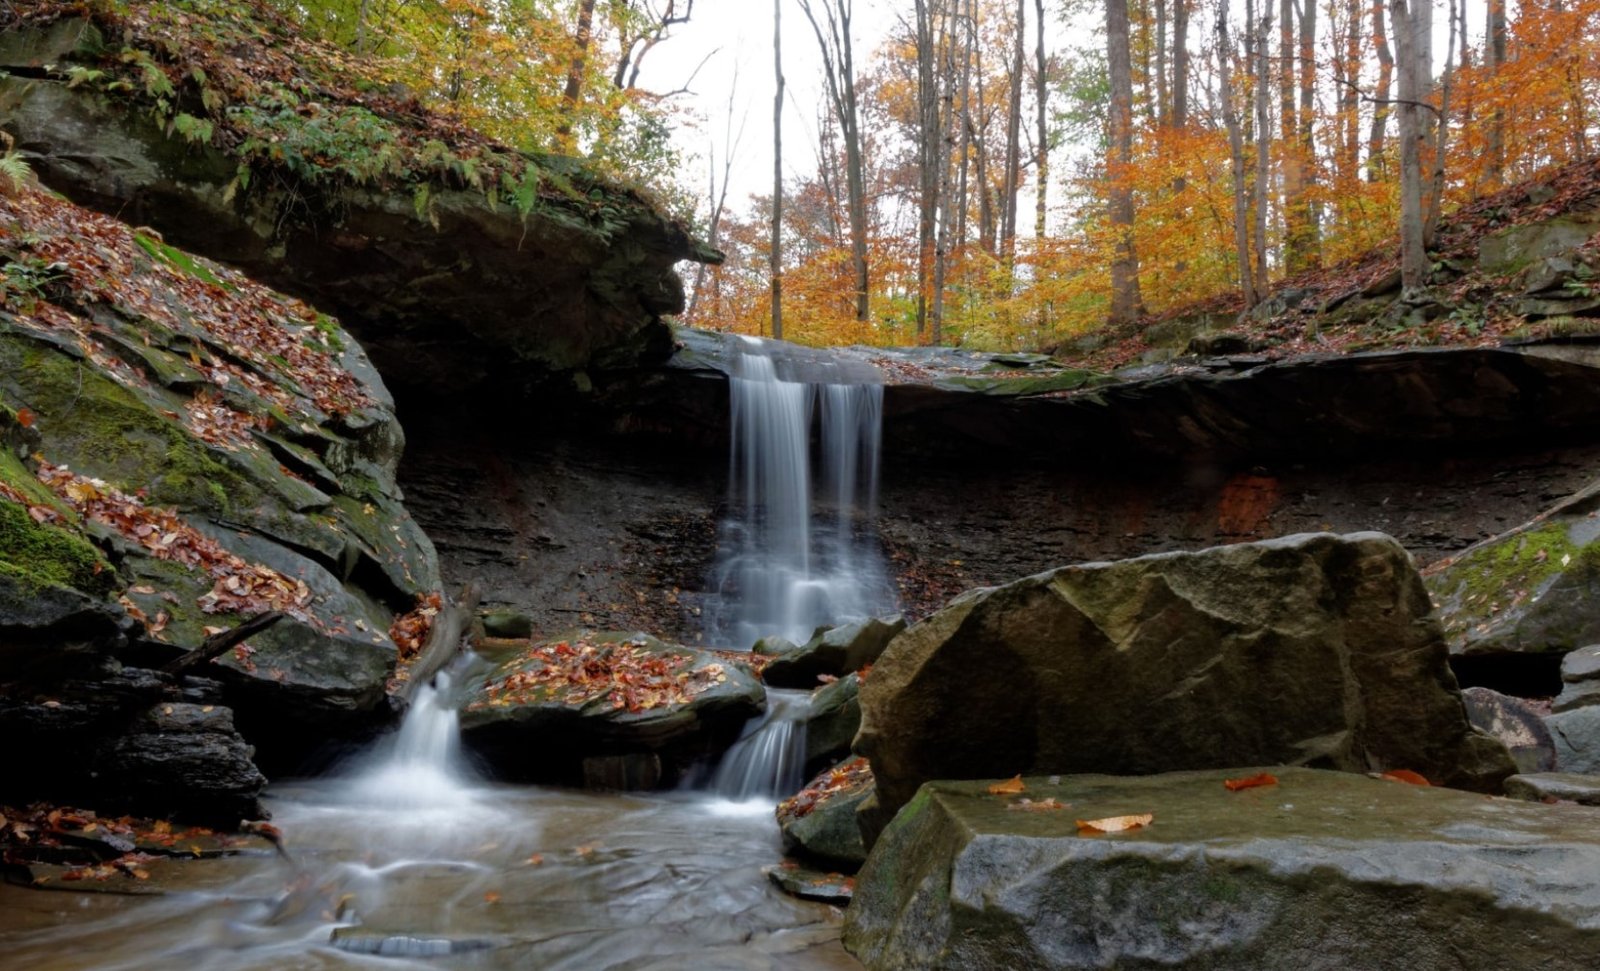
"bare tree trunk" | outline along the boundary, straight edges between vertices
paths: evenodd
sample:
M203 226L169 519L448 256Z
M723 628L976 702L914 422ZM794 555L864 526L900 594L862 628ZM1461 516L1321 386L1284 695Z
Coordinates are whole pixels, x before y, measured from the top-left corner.
M1233 219L1240 286L1245 309L1249 311L1257 302L1251 261L1249 211L1242 128L1232 81L1234 70L1234 47L1228 35L1228 0L1221 0L1217 23L1220 84L1220 98L1229 141L1233 199Z
M1112 324L1127 324L1135 321L1140 313L1138 266L1132 235L1135 217L1135 207L1131 175L1132 153L1132 93L1129 10L1127 0L1106 0L1108 73L1110 84L1110 99L1108 168L1110 221L1116 236L1114 254L1111 264L1111 298L1109 319Z
M1021 126L1023 79L1025 60L1025 30L1026 0L1017 0L1008 110L1005 168L1002 186L1001 255L1009 271L1015 257L1018 216L1018 199L1021 177Z
M1339 122L1337 128L1339 135L1338 169L1341 179L1354 180L1358 172L1360 145L1359 79L1361 60L1361 29L1362 19L1361 0L1347 0L1343 56L1335 59L1335 78L1339 88Z
M959 123L956 107L954 86L956 45L953 38L947 9L947 25L944 31L944 75L946 79L943 92L940 129L945 135L938 152L938 168L940 209L937 216L931 322L931 343L937 347L943 342L945 284L951 245L952 195L951 177L955 161L953 156L957 146L957 127ZM959 201L959 209L964 215L966 207L964 198Z
M1379 62L1379 72L1374 94L1374 108L1368 140L1368 182L1377 183L1384 175L1384 165L1383 156L1387 122L1391 109L1390 102L1395 63L1387 38L1385 29L1383 0L1373 0L1371 19L1374 46Z
M1188 120L1189 56L1187 44L1191 0L1173 0L1173 47L1172 64L1173 74L1171 98L1172 102L1171 124L1174 129L1186 128Z
M1256 178L1254 187L1255 207L1255 277L1259 296L1265 296L1268 276L1267 237L1270 196L1270 150L1271 144L1269 42L1271 16L1264 1L1255 43L1256 65Z
M1425 243L1425 226L1421 164L1421 143L1423 139L1420 100L1422 95L1417 30L1417 20L1412 4L1426 9L1429 0L1389 0L1392 28L1395 38L1398 73L1398 103L1396 107L1400 153L1401 193L1400 231L1402 284L1404 292L1413 292L1424 285L1428 267Z
M782 339L782 240L781 227L783 207L782 164L782 115L785 81L782 69L781 46L781 0L774 0L774 33L773 45L775 82L773 138L774 172L770 250L771 311L772 335L773 339Z
M937 164L941 144L939 98L936 84L934 11L930 9L929 0L915 0L918 63L919 155L918 295L917 300L916 335L920 341L928 331L931 261L935 244L935 225L939 205Z
M1282 209L1285 230L1283 252L1285 269L1291 274L1303 269L1307 262L1304 250L1305 188L1304 163L1299 154L1297 106L1296 37L1296 0L1279 0L1279 59L1277 76L1279 101L1279 129L1283 194Z
M822 55L829 99L834 117L844 141L845 155L845 175L854 283L854 309L856 320L866 323L870 316L870 288L864 170L851 36L853 0L829 0L824 5L824 17L820 22L813 9L812 0L800 0L801 7L812 27Z
M1315 44L1317 28L1317 0L1301 0L1299 15L1299 104L1297 144L1300 169L1300 211L1297 221L1301 232L1297 242L1301 268L1309 268L1320 263L1320 206L1313 201L1317 182L1317 159L1315 142L1316 96L1315 85L1316 77Z
M1491 75L1497 75L1505 66L1507 53L1507 20L1505 0L1488 0L1487 11L1485 55L1487 68ZM1498 187L1504 184L1505 154L1505 115L1502 108L1496 107L1491 120L1487 147L1489 179L1491 186Z
M574 52L568 70L562 101L562 120L557 129L557 138L562 151L569 153L573 151L572 128L576 116L585 78L587 57L592 38L592 24L595 0L582 0L579 8L577 28L574 40Z
M1036 155L1035 246L1040 245L1045 240L1047 217L1047 196L1049 165L1049 142L1047 122L1048 88L1048 74L1045 43L1045 13L1044 0L1034 0L1037 21L1035 98L1038 139Z
M1459 24L1458 15L1464 18L1464 0L1459 9L1457 0L1449 0L1449 42L1446 48L1446 61L1443 77L1433 150L1434 164L1427 186L1427 197L1425 201L1423 242L1425 249L1433 246L1441 216L1452 92L1454 84L1454 48Z
M1171 106L1167 70L1167 40L1168 0L1155 0L1155 23L1156 37L1154 43L1156 104L1157 102L1156 125L1165 128L1171 125Z

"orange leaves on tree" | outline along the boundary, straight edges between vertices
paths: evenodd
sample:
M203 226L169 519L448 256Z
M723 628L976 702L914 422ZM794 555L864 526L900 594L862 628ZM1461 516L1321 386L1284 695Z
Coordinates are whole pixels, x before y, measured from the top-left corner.
M1382 772L1379 777L1386 780L1420 786L1431 786L1430 782L1422 775L1414 771L1403 769L1395 769Z
M1113 833L1142 828L1151 825L1153 821L1153 814L1138 814L1103 818L1092 820L1076 820L1080 835Z
M992 784L987 787L987 792L992 795L1008 795L1019 794L1027 790L1020 774L1008 780Z
M1239 791L1253 788L1278 785L1278 779L1272 774L1263 772L1252 776L1241 778L1224 780L1224 787L1230 791Z

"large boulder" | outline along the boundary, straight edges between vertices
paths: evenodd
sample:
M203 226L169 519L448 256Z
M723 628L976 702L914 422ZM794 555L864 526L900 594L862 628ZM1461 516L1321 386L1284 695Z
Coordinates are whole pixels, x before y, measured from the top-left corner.
M785 852L802 857L812 864L854 872L866 859L867 851L857 819L858 809L873 792L873 782L870 766L865 759L855 757L824 770L811 779L801 791L779 803L775 811Z
M136 5L117 12L42 11L22 19L0 15L0 117L43 181L83 203L157 229L181 246L223 261L342 316L372 348L384 372L407 383L457 394L467 385L667 356L671 337L661 315L682 312L685 292L672 266L682 259L721 259L635 191L602 181L573 159L520 154L428 111L342 52L306 38L260 4L247 16L236 6L226 19L174 16L161 5ZM192 36L202 20L213 34Z
M845 925L845 943L872 971L984 969L1000 966L1032 969L1403 968L1419 971L1456 971L1462 967L1577 971L1591 967L1600 941L1600 885L1592 878L1600 864L1600 811L1588 807L1535 805L1340 773L1275 768L1278 784L1234 792L1224 786L1225 772L1191 772L1140 778L1093 776L1025 779L1036 804L1052 798L1065 808L1017 812L1022 797L992 795L983 782L938 782L924 787L883 835L860 873ZM1150 813L1149 826L1119 833L1082 833L1077 821Z
M647 788L675 782L686 768L734 742L746 722L763 711L766 695L760 683L746 668L705 651L669 643L641 633L577 632L565 639L515 647L470 691L460 717L463 741L505 778L566 784L599 783L606 787Z
M1452 652L1467 655L1522 653L1567 653L1600 640L1600 486L1595 483L1526 524L1482 542L1428 569L1427 582L1439 609Z
M50 690L62 677L89 678L111 658L135 667L159 668L255 613L282 610L283 620L203 667L226 685L221 700L235 708L239 727L268 760L287 766L334 734L360 730L389 715L385 689L398 653L387 633L395 617L441 584L432 544L406 512L395 476L404 441L389 393L356 342L332 319L207 260L175 249L149 229L135 229L27 187L0 198L0 259L19 294L0 311L0 686L18 695Z
M1491 791L1515 769L1503 745L1469 726L1427 594L1407 552L1386 535L1361 533L1344 536L1309 533L1266 542L1066 567L998 587L972 591L896 638L861 686L862 725L854 750L869 757L877 777L880 821L902 806L924 781L1039 772L1112 772L1134 774L1251 764L1303 765L1355 771L1398 768L1419 771L1437 783Z

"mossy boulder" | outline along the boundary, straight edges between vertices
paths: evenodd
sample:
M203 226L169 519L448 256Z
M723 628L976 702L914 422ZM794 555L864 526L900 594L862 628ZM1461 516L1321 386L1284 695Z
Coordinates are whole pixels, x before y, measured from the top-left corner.
M1426 583L1436 603L1452 652L1467 655L1531 653L1565 653L1600 641L1600 509L1600 483L1565 500L1531 522L1480 543L1427 570Z
M1380 533L1298 535L1271 541L1065 567L994 588L974 590L895 638L861 686L862 725L854 749L871 760L878 786L877 820L886 821L925 781L1027 773L1102 771L1134 774L1249 764L1293 764L1360 772L1391 768L1416 770L1438 783L1493 792L1515 768L1503 745L1469 726L1443 638L1410 555L1392 539Z
M819 630L803 645L794 645L780 638L768 637L757 643L753 652L774 658L763 670L762 677L765 682L776 687L810 689L817 685L820 677L840 677L875 662L893 638L906 627L904 619L898 615L890 618L870 618Z
M384 689L397 659L387 631L395 616L440 584L432 544L405 512L395 475L403 442L391 397L355 340L334 320L219 265L176 249L148 230L135 230L38 190L0 197L0 269L6 279L0 321L0 679L16 678L7 690L31 690L66 668L91 673L109 662L158 667L254 613L275 607L289 616L203 669L222 682L246 734L281 765L337 734L388 716Z
M1578 971L1589 968L1600 942L1599 810L1581 806L1545 806L1333 772L1272 768L1278 784L1234 792L1223 786L1229 771L1186 772L1143 777L1093 775L1025 778L1026 795L991 795L987 780L924 785L886 831L859 874L845 921L844 942L871 971L947 971L1009 967L1057 971L1086 969L1381 968L1451 971L1465 967ZM1082 833L1076 821L1149 813L1149 826L1119 833ZM1053 800L1063 808L1019 812L1021 799Z
M574 631L566 638L534 644L511 642L489 672L469 690L460 717L463 741L504 778L578 785L596 777L597 760L643 753L656 756L661 770L638 777L656 785L671 785L693 764L721 751L734 741L747 721L763 712L766 694L759 681L741 665L728 663L712 653L663 641L642 633Z

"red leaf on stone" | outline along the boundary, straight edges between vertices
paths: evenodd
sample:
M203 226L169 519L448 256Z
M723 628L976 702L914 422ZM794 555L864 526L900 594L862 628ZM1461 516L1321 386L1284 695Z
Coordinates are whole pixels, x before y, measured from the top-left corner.
M1276 777L1268 773L1262 773L1249 777L1224 780L1224 785L1230 792L1259 787L1276 785L1278 781Z
M1384 771L1379 778L1413 785L1426 786L1431 786L1430 782L1420 774L1410 770L1402 769Z

